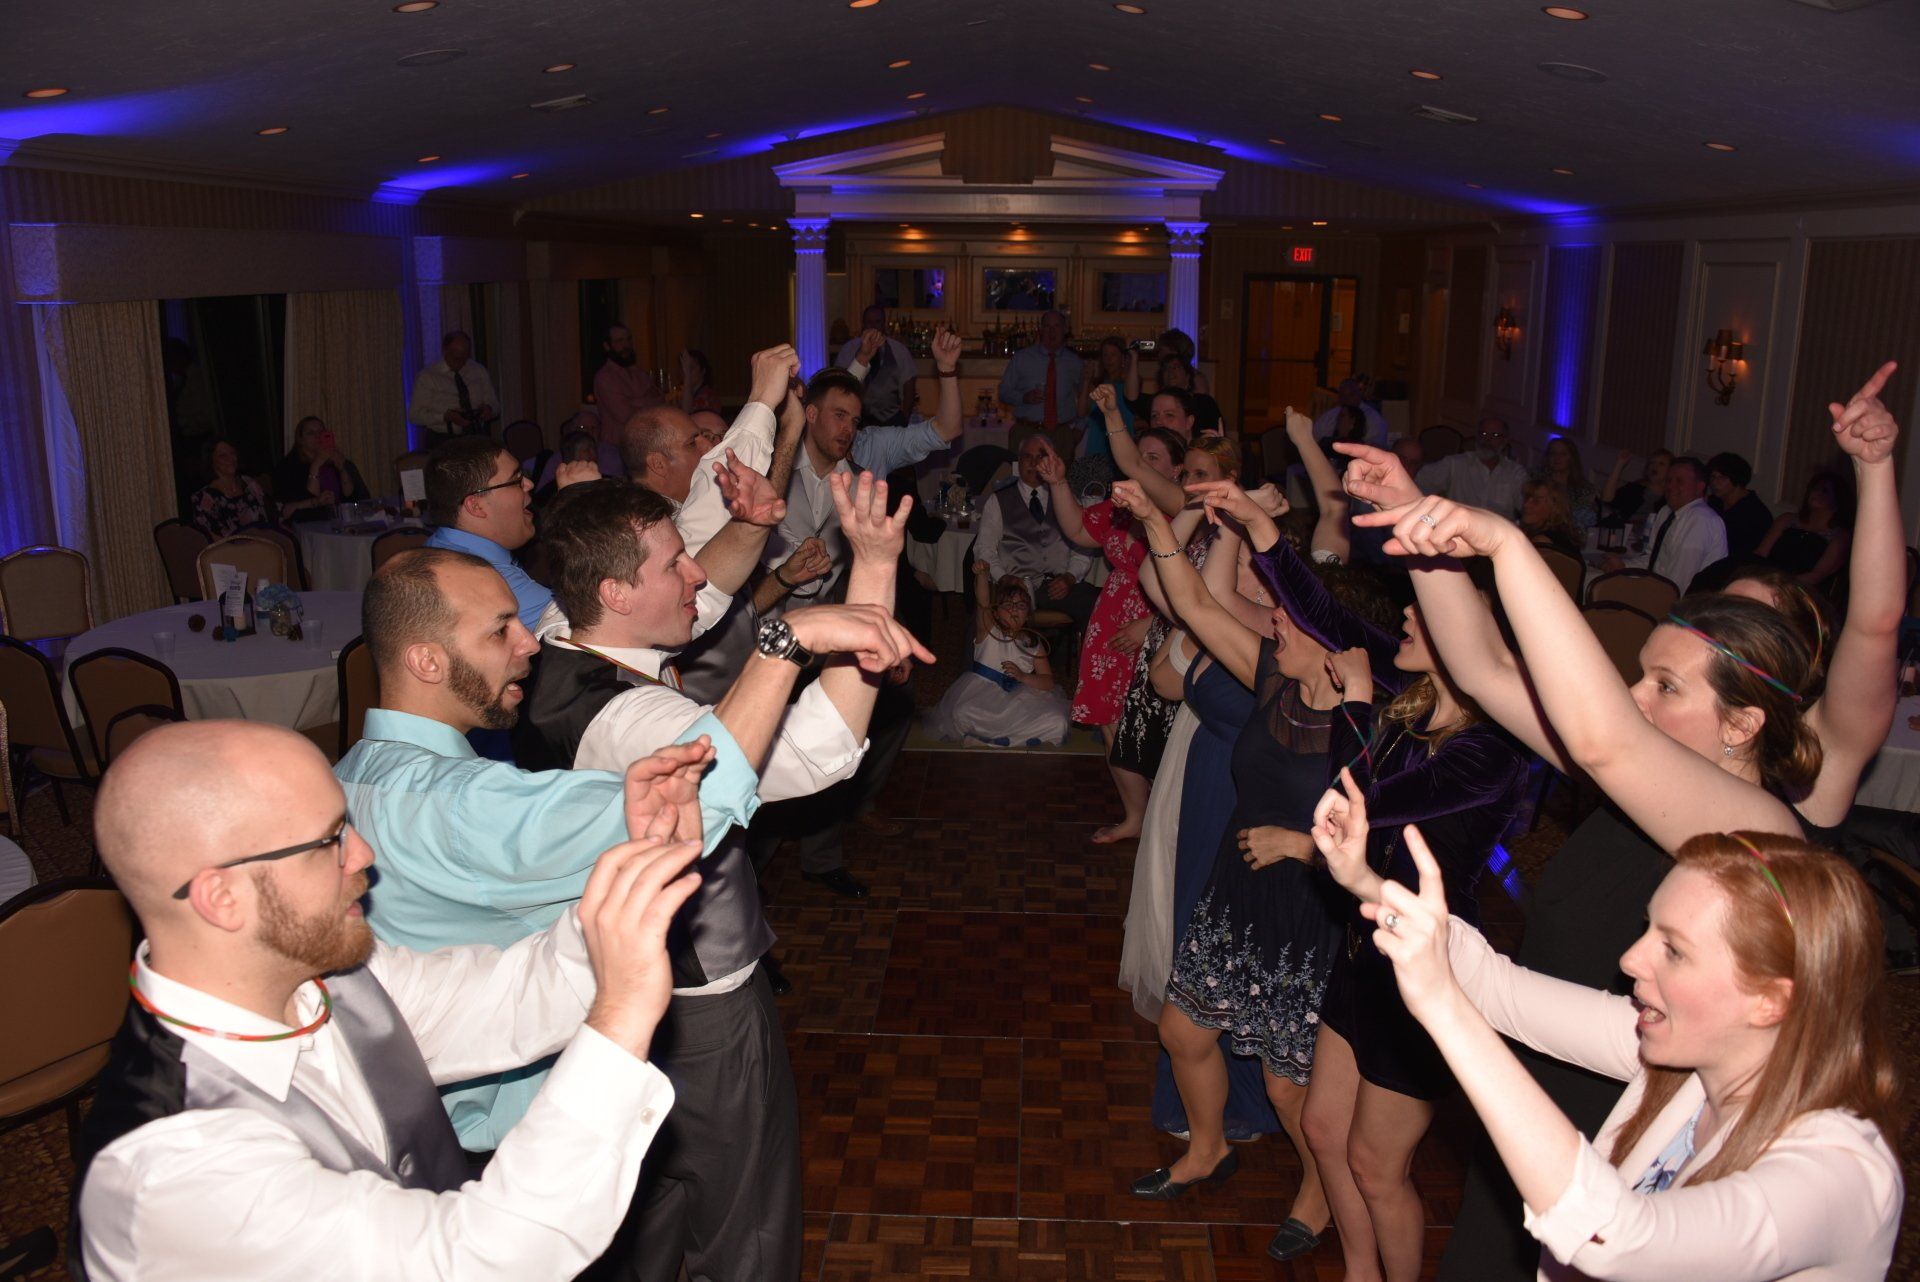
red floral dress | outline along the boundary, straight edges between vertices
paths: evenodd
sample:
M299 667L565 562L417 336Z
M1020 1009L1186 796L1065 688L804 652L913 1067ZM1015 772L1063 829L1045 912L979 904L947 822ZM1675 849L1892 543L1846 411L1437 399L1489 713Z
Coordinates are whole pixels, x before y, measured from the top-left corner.
M1083 509L1082 518L1088 534L1098 539L1111 571L1090 617L1081 648L1079 676L1071 716L1075 723L1104 727L1118 720L1136 656L1114 652L1109 643L1117 632L1151 612L1139 583L1139 569L1148 552L1130 513L1115 507L1110 499Z

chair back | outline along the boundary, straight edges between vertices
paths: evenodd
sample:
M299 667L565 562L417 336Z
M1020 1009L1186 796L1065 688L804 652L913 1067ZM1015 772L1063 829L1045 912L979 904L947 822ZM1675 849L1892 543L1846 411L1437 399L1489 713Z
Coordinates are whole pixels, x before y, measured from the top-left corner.
M417 527L400 527L386 532L375 538L371 545L372 568L376 572L388 560L402 552L423 546L432 534L428 529Z
M135 942L135 920L123 896L106 877L58 879L32 887L0 906L0 1010L7 1011L5 1036L0 1038L0 1117L16 1116L58 1101L82 1087L107 1064L110 1043L123 1021L128 1002L127 970Z
M1001 445L982 444L966 449L955 462L954 468L965 484L969 495L981 496L985 494L990 482L1001 467L1014 459L1013 453Z
M1457 430L1447 425L1435 425L1422 430L1418 436L1424 461L1428 463L1461 452L1464 447L1464 436Z
M84 761L78 740L70 723L60 691L59 678L53 665L41 652L11 637L0 635L0 703L8 709L10 737L14 748L40 748L71 755L77 765Z
M286 530L274 526L256 525L237 532L246 537L262 539L280 546L289 568L289 578L274 581L281 582L299 591L309 590L311 585L304 565L304 558L298 540Z
M123 709L112 717L103 735L106 757L102 764L103 770L140 736L161 725L184 720L178 709L161 705L139 705Z
M379 679L372 655L363 638L357 636L342 649L337 662L340 711L340 736L339 753L342 758L362 736L365 716L369 708L376 706L379 700Z
M72 637L93 628L90 598L90 568L86 556L70 548L32 545L0 558L0 631L23 642Z
M404 495L404 484L401 478L403 473L410 471L425 471L429 456L427 451L415 450L400 455L394 461L394 485L393 494Z
M186 718L177 676L166 664L136 651L116 647L89 652L68 664L67 678L71 685L95 753L103 768L109 761L108 732L115 719L127 709L155 705L171 709L180 721Z
M1629 686L1639 681L1642 674L1640 650L1659 623L1654 617L1630 605L1616 602L1604 602L1586 606L1581 612L1622 678Z
M540 454L544 448L543 432L539 424L528 420L519 420L506 427L502 435L502 447L523 466Z
M1681 595L1680 588L1670 579L1643 569L1625 569L1597 576L1588 586L1586 604L1617 603L1629 605L1657 619L1664 619Z
M289 583L291 564L281 543L247 534L239 534L212 543L198 554L197 563L202 599L217 599L211 567L216 564L230 565L249 575L249 592L261 582Z
M1557 548L1540 546L1537 551L1576 605L1581 601L1581 592L1586 567L1581 560Z
M211 541L209 535L198 527L178 518L169 518L155 525L153 535L166 573L170 591L176 603L200 599L197 556Z

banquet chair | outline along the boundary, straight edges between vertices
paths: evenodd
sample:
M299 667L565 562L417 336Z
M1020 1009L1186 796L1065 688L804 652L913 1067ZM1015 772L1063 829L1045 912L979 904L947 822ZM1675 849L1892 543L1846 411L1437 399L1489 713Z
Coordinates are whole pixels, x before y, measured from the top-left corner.
M1581 591L1586 567L1580 559L1553 547L1540 546L1536 547L1542 559L1577 605L1581 599Z
M7 730L7 716L4 702L0 702L0 807L4 807L4 815L8 832L16 839L24 834L23 824L15 792L11 762L11 750Z
M86 653L68 665L67 677L79 706L94 755L104 769L113 760L107 732L118 716L127 709L155 705L171 709L178 720L186 719L179 682L175 674L167 665L145 654L126 648L111 647Z
M1630 568L1599 575L1588 585L1586 604L1617 603L1629 605L1657 619L1665 618L1681 595L1681 589L1671 580L1647 570Z
M1618 602L1602 602L1584 607L1582 614L1623 679L1630 686L1638 682L1642 673L1639 652L1658 624L1656 618L1631 605Z
M153 534L167 577L170 592L176 603L200 600L197 555L212 541L205 531L176 517L164 520L154 527Z
M1464 437L1458 430L1446 425L1434 425L1420 431L1418 438L1424 462L1431 463L1439 459L1460 453L1464 447Z
M336 664L340 720L301 730L332 763L336 763L361 739L366 711L377 704L379 696L378 676L371 653L362 637L355 636L341 651Z
M275 526L257 525L248 527L236 533L246 537L262 539L280 546L290 568L287 578L271 581L283 583L299 591L311 590L311 583L304 564L304 557L297 539L285 530Z
M0 703L8 709L10 738L14 749L26 749L25 763L53 783L56 804L63 823L71 823L62 785L68 783L92 786L100 774L89 744L74 732L60 690L60 679L51 661L34 648L10 636L0 635Z
M423 546L430 536L431 531L420 527L400 527L381 534L372 541L370 552L373 570L377 572L385 562L401 552Z
M110 765L129 746L143 734L164 724L180 721L184 719L177 709L160 705L140 705L123 709L112 717L103 736L106 764Z
M62 878L33 886L0 906L0 1010L7 1013L0 1031L0 1129L11 1129L51 1108L65 1105L70 1150L75 1144L80 1122L78 1100L108 1062L110 1043L122 1023L127 1005L127 970L135 945L134 919L123 897L108 877Z
M85 555L65 547L31 546L0 557L0 632L24 642L70 638L93 628L90 598L90 567Z
M290 576L290 563L282 543L248 534L237 534L212 543L198 554L197 563L202 599L213 600L217 597L211 567L216 564L230 565L248 574L250 592L261 582L288 583Z

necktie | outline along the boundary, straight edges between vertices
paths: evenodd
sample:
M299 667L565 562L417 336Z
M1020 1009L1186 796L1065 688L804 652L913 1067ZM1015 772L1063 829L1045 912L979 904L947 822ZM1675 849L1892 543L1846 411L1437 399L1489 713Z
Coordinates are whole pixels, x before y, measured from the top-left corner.
M1648 560L1648 570L1657 572L1658 559L1664 541L1677 516L1677 512L1670 512L1666 520L1662 522L1656 534Z
M1028 508L1030 513L1036 522L1044 524L1046 517L1046 510L1037 489L1030 494Z
M458 401L458 408L461 414L468 418L469 427L473 426L473 408L469 390L458 370L452 374Z
M1043 427L1052 428L1058 426L1057 393L1057 354L1049 353L1044 392L1044 405L1042 423Z

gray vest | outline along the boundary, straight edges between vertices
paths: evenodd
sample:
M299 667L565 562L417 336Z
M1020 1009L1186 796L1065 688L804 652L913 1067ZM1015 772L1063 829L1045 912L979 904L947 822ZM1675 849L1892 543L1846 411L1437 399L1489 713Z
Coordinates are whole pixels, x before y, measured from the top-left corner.
M1012 573L1026 579L1064 572L1070 550L1058 524L1049 496L1045 523L1036 521L1027 505L1022 500L1017 482L1009 482L994 492L993 499L1000 505L1003 532L998 563L1006 565Z

